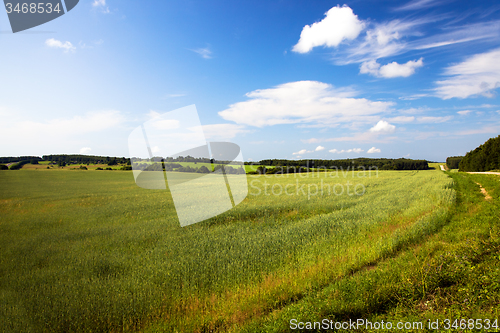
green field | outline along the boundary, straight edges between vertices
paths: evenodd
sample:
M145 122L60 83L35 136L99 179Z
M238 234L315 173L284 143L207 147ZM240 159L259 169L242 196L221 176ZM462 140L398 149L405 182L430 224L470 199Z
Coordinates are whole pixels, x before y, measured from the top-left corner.
M406 319L448 315L446 308L454 311L453 315L487 314L498 317L498 303L500 269L498 219L499 181L494 176L451 174L452 178L437 169L426 171L384 171L368 173L318 173L272 176L248 176L250 194L239 206L217 217L183 228L179 224L169 191L143 189L136 186L131 172L26 170L0 172L0 305L0 321L5 332L158 332L266 331L287 332L290 318L385 318ZM466 292L469 302L483 294L470 309L445 304L454 301L443 292L456 287L455 298ZM481 273L479 284L491 292L481 294L476 285L467 289L468 277ZM493 202L486 202L474 181L481 183L493 195ZM455 258L464 251L474 251L465 259ZM428 271L431 264L441 271ZM434 305L434 312L430 312L429 301ZM418 311L419 304L427 304Z

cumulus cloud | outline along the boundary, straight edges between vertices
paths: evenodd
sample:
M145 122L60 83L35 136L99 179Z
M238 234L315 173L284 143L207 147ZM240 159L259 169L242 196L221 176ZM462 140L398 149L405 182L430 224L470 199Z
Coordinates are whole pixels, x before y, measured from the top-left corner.
M376 133L392 133L395 131L396 127L396 126L393 125L388 123L387 121L381 120L376 124L376 125L371 128L370 128L369 132Z
M459 111L456 113L462 116L464 116L469 114L473 111L469 110L462 110L464 111Z
M370 154L375 153L380 153L381 151L381 150L375 147L373 147L371 148L366 152Z
M331 153L335 153L339 154L344 153L349 153L353 152L356 153L360 153L364 151L363 149L359 148L352 148L354 149L341 150L333 149L328 151Z
M306 53L310 51L315 47L319 46L334 47L338 46L343 40L352 40L358 37L358 36L364 27L364 23L358 19L357 15L353 13L352 9L347 6L340 7L338 6L330 9L325 15L326 17L322 20L311 25L306 25L302 30L299 41L292 49L295 52L302 53Z
M91 152L91 148L89 147L82 147L79 152L81 154L87 155L88 154Z
M363 98L354 98L355 93L347 89L336 89L330 84L314 81L298 81L282 84L273 88L256 90L246 94L249 100L233 104L219 114L223 119L240 124L261 127L282 124L312 123L324 126L333 126L340 123L350 123L354 121L361 121L365 122L380 113L388 111L394 103L390 102L376 102Z
M311 150L309 151L305 149L303 149L297 152L292 153L292 155L303 155L309 153L311 153L321 151L325 149L325 147L321 146L317 146L315 150ZM296 156L298 157L300 156Z
M386 65L382 66L374 60L363 62L360 68L360 74L370 74L377 77L388 78L402 77L406 77L410 76L414 74L416 69L423 66L423 57L418 60L414 60L410 61L404 64L398 64L397 62L393 62Z
M292 155L302 155L306 153L307 153L311 152L306 150L307 149L303 149L297 152L292 153Z
M45 44L49 47L54 48L59 48L64 50L64 52L75 52L76 48L72 45L72 43L68 41L64 42L62 42L53 38L52 38L45 40Z
M496 49L491 51L475 55L458 64L452 65L445 69L445 75L450 78L436 82L435 95L443 99L460 98L466 98L480 95L490 97L494 97L494 90L500 87L500 49Z

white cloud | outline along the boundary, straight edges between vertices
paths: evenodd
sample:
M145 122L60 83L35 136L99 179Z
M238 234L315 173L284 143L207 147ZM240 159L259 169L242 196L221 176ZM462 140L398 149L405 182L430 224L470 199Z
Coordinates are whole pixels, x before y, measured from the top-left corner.
M311 152L306 150L307 149L303 149L297 152L292 153L292 155L300 155Z
M381 120L376 124L376 125L371 128L370 129L369 131L373 133L392 133L395 131L396 127L396 126L393 125L388 123L387 121Z
M397 62L393 62L383 66L381 66L374 60L363 62L360 68L360 74L370 74L377 77L389 78L402 77L407 77L415 73L416 68L423 67L423 57L418 60L409 61L404 64L398 64Z
M366 152L370 154L375 153L380 153L381 151L380 149L373 147L371 148Z
M438 86L435 90L435 95L443 99L458 98L464 98L481 95L488 97L494 96L494 90L500 87L500 49L496 49L491 51L475 55L458 64L447 67L444 74L450 77L442 81L435 82Z
M414 116L399 116L388 119L388 120L393 123L407 123L412 122L416 119L415 118Z
M408 42L406 42L406 37L421 35L416 28L432 21L428 17L414 20L394 20L373 25L373 28L367 30L363 40L358 40L352 43L353 44L338 55L335 59L337 64L344 65L344 64L368 62L372 60L391 56L407 52L409 48Z
M459 111L456 113L462 116L464 116L469 114L473 111L469 110L462 110L464 111Z
M53 38L52 38L45 40L45 44L49 47L55 48L59 48L64 49L64 52L70 52L68 51L75 52L76 48L72 45L72 43L68 41L64 42L64 43L60 41Z
M328 151L331 153L335 153L339 154L344 153L352 153L350 152L358 153L358 154L364 151L363 149L359 148L352 148L354 149L341 150L333 149Z
M99 8L103 11L101 12L106 14L111 12L109 10L109 7L106 6L106 0L94 0L92 4L92 6L96 8Z
M187 94L183 93L179 93L175 94L168 94L163 97L163 99L175 98L187 96Z
M300 81L282 84L273 88L256 90L245 95L251 99L233 104L227 109L218 113L222 118L229 121L259 127L281 124L313 123L325 126L333 126L339 123L351 123L355 121L365 122L372 119L375 115L389 110L393 104L392 102L375 102L362 98L353 98L354 92L347 89L336 89L330 84L314 81Z
M89 147L82 147L79 152L80 154L87 155L91 152L91 148Z
M200 55L202 58L207 59L211 59L212 57L212 52L208 47L204 48L192 49L190 50Z
M326 17L322 20L311 25L306 25L302 30L299 41L293 48L293 52L306 53L310 51L315 47L319 46L334 47L338 46L343 40L352 40L356 38L364 28L364 23L358 19L357 15L353 13L352 9L345 5L342 7L332 7L325 15Z
M485 42L497 41L500 36L500 20L467 24L459 26L449 26L436 33L427 35L421 27L430 24L434 24L438 21L447 19L449 16L424 15L416 19L396 19L389 21L378 23L363 21L364 25L368 27L365 34L349 43L345 48L339 48L334 57L336 64L341 65L356 63L362 63L406 53L415 50L425 50L457 44L481 40Z
M408 49L418 50L422 50L446 46L480 40L497 39L500 35L500 20L495 20L493 21L481 22L468 24L444 30L445 32L416 40L408 44Z
M309 151L305 149L303 149L297 152L292 153L292 155L301 155L316 152L324 150L325 148L321 146L317 146L315 150L311 150ZM301 156L296 156L299 157Z
M445 1L431 0L412 0L406 4L395 9L395 10L399 11L408 10L417 10L431 7L439 5L443 3Z
M454 117L450 116L437 117L429 116L422 116L424 117L419 117L417 118L417 122L422 123L442 123L450 120Z
M210 125L202 125L203 132L208 140L209 139L227 140L233 138L239 134L249 133L251 131L246 130L244 126L232 124L212 124Z
M427 94L413 94L415 95L405 96L399 97L399 99L404 100L416 100L421 98L423 97L427 97L431 95Z

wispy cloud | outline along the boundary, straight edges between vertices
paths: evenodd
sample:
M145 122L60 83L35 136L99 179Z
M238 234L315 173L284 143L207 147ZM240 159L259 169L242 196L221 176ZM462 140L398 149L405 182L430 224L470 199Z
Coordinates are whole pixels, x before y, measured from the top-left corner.
M162 99L178 98L181 97L187 96L187 94L183 93L178 93L176 94L168 94L162 97Z
M413 116L399 116L391 118L387 119L391 122L396 123L409 123L414 121L415 119L415 117Z
M94 8L98 8L100 9L102 13L106 14L110 13L109 7L106 4L106 0L94 0L92 4L92 5Z
M482 134L498 134L500 131L500 125L495 125L497 126L485 126L481 128L477 129L465 130L456 132L455 134L461 136L469 135Z
M500 87L500 49L496 49L491 51L475 55L458 64L450 66L445 69L445 75L449 77L444 80L436 82L437 86L434 90L436 95L442 99L459 98L466 98L472 96L483 96L490 97L494 96L494 91Z
M192 51L200 55L202 58L207 59L211 59L212 57L212 52L209 47L205 47L207 48L189 49Z
M421 117L417 117L417 122L422 123L441 123L446 122L452 119L454 117L450 116L443 116L439 117L431 116L425 116Z
M55 48L63 49L65 53L70 52L74 52L76 51L76 47L73 46L71 42L68 41L64 42L52 38L45 40L45 43L48 47Z
M394 9L396 11L400 11L417 10L424 9L441 5L450 1L429 0L412 0L406 4L401 6Z

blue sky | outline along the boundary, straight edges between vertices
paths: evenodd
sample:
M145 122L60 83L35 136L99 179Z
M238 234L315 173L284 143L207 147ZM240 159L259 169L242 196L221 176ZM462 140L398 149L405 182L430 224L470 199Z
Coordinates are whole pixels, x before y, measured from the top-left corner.
M269 158L338 159L360 157L412 158L444 161L447 156L462 155L500 133L500 3L496 1L422 0L400 1L230 1L173 1L81 0L73 10L57 19L26 31L12 34L6 12L0 12L0 41L2 48L0 67L0 156L84 153L98 155L129 156L127 139L132 130L156 114L195 104L208 141L230 141L241 145L244 159L256 161Z

